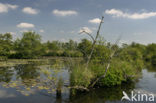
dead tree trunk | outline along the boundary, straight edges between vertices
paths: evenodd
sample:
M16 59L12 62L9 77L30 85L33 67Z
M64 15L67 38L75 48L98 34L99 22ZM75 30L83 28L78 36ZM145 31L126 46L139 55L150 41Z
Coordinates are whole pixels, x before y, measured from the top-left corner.
M99 26L98 29L95 39L93 39L93 42L91 52L89 56L88 57L87 63L86 64L86 68L88 68L88 65L91 59L95 46L96 43L99 36L100 31L102 23L103 23L104 16L103 15Z

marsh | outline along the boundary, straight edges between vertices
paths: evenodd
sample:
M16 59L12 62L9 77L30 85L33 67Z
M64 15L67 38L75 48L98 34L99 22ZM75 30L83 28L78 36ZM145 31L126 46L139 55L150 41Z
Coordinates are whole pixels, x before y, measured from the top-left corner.
M70 71L72 70L69 70L67 62L64 60L61 62L56 59L43 59L43 60L39 62L40 61L35 62L29 61L29 63L25 64L17 64L13 66L6 66L0 67L0 103L44 103L81 103L108 103L121 102L121 99L123 95L122 92L123 91L130 94L132 90L136 92L139 91L142 93L153 93L156 97L156 72L155 68L145 69L144 68L141 72L141 76L137 81L128 83L122 83L122 85L111 87L102 87L93 89L88 92L84 92L78 91L73 93L73 90L65 86L70 84ZM61 95L58 96L56 90L58 85L58 81L61 77L61 82L63 83L62 88ZM53 83L49 83L50 80ZM53 75L50 76L49 73Z

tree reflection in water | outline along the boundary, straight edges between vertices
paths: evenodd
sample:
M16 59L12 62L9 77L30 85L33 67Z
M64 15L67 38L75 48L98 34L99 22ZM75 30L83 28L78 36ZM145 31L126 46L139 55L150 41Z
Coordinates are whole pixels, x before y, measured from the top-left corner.
M10 82L14 73L13 69L10 67L0 67L0 82L6 82L6 83Z
M3 86L7 88L11 87L12 88L16 88L16 90L27 96L34 93L39 90L39 91L43 91L43 90L50 94L51 93L59 92L57 94L61 96L62 89L61 89L64 84L63 85L64 81L63 79L60 79L62 75L60 74L64 71L62 69L58 68L58 65L56 64L52 66L48 65L44 66L40 66L32 64L25 64L23 65L18 65L11 69L7 68L1 68L0 71L0 79L1 83L3 80ZM15 80L10 80L13 78L13 74L15 76Z

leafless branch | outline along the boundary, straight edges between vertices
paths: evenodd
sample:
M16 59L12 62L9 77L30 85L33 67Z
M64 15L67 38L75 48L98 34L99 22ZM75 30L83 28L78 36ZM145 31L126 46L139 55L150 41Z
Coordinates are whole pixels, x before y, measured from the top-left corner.
M78 34L80 34L84 33L91 37L92 41L94 41L94 37L88 32L84 30L83 31Z
M95 46L97 39L99 36L100 31L102 23L103 23L104 16L102 16L101 21L98 28L97 33L92 45L91 52L89 56L86 64L86 68L88 68L88 65L92 56Z

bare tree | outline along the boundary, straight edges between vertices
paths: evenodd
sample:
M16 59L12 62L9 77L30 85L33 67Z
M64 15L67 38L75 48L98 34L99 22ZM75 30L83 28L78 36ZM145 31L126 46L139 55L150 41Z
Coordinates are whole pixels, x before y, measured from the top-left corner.
M99 26L97 32L95 39L94 38L90 33L84 30L80 33L84 33L90 36L93 41L91 51L89 56L88 57L86 64L86 68L88 68L88 65L91 59L95 46L95 45L100 34L100 30L103 22L104 16L102 16Z

